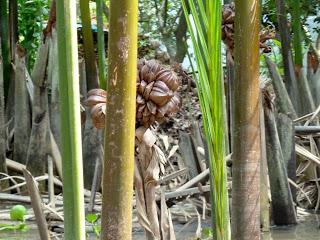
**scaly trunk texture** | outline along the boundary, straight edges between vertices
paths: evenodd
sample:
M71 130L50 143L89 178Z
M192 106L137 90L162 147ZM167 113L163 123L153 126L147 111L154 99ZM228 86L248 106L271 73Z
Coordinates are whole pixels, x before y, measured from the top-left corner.
M279 29L281 42L281 46L284 68L284 77L286 86L293 105L299 116L300 109L299 105L297 100L299 96L297 81L294 70L294 65L292 56L290 36L285 5L285 0L276 0L277 13Z
M10 51L9 32L9 28L8 7L8 1L6 0L1 0L0 3L0 37L1 41L0 43L2 55L3 67L3 75L4 87L4 91L5 99L8 95L10 81L11 67Z
M5 112L4 94L3 87L3 65L2 61L1 52L0 53L0 172L6 173L7 172L6 163L6 143L5 124L4 114ZM6 188L8 186L8 182L6 181L1 181L0 189Z
M59 79L61 122L61 139L63 166L63 189L64 211L64 239L82 240L86 238L85 227L83 181L82 154L80 108L78 57L77 30L76 24L77 20L76 13L76 0L60 0L56 2L57 6L57 22L58 44L59 72Z
M259 215L260 209L260 164L261 152L260 148L259 101L259 39L260 17L260 0L251 0L247 1L237 0L235 3L236 14L235 19L235 69L236 75L234 101L234 129L233 170L232 207L232 239L237 240L253 240L260 239L260 219Z
M61 138L60 123L59 90L59 72L58 65L56 62L58 58L57 30L53 27L51 34L48 38L48 41L50 41L49 55L48 64L48 83L51 90L49 111L50 109L50 128L59 148L61 148L60 140Z
M15 88L14 95L17 96L14 102L14 124L15 134L14 143L13 160L26 165L26 158L28 150L29 139L31 130L31 115L30 111L29 98L26 84L27 82L26 77L26 73L25 52L21 47L17 46L16 52L15 63Z
M273 218L275 225L288 225L297 223L295 207L292 198L288 181L287 182L288 177L283 156L282 150L277 128L274 114L273 103L267 99L271 97L265 97L264 105L265 121L266 140L267 150L267 157L269 173L269 178L272 200Z
M9 17L10 35L10 41L11 55L13 62L14 60L16 44L18 40L18 5L17 0L10 0L9 3Z
M110 0L110 36L108 48L109 56L109 70L108 93L107 100L108 106L106 110L104 174L103 179L103 190L102 223L101 239L106 240L131 240L132 231L132 207L133 185L134 161L135 119L137 63L137 36L138 14L138 0Z
M28 149L27 160L26 164L27 168L31 172L33 176L40 176L45 174L47 160L48 148L47 139L49 119L48 108L48 104L46 78L46 71L49 49L49 45L47 40L45 43L42 43L39 49L38 57L35 63L34 68L32 74L32 79L34 84L34 88L32 110L32 128L29 143ZM41 183L40 189L44 191L45 184Z

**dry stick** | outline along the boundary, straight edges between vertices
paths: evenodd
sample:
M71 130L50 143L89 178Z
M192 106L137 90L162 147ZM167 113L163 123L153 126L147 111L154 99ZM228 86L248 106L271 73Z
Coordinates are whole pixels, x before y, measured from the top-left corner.
M27 203L31 203L31 200L29 196L24 196L12 194L5 193L1 193L0 196L0 200L8 201L19 202ZM58 199L56 199L56 206L63 206L63 202L62 197ZM43 199L44 203L49 204L49 198L46 196L44 196ZM89 201L89 200L86 195L85 202L88 203Z
M0 179L1 182L4 181L10 180L13 184L17 185L18 183L13 179L17 178L20 179L20 177L15 176L11 176L5 173L1 172L0 171L0 175L6 176L5 177ZM21 192L20 188L17 188L16 190L19 195ZM2 190L5 186L6 188L8 184L5 184L1 190L2 193L4 191Z
M162 188L160 196L161 194L160 207L161 205L160 214L160 223L161 235L163 240L176 240L176 239L173 226L170 212L166 204L165 195L163 190Z
M266 145L265 126L264 113L263 108L261 102L260 103L260 126L261 136L260 134L261 142L261 155L260 172L261 170L260 177L260 214L261 228L263 232L269 232L270 230L270 210L269 191L270 193L268 176L267 155Z
M38 188L30 172L25 169L23 169L23 173L25 177L27 184L28 191L31 199L31 203L36 219L41 240L50 240L50 238L49 234L48 227L43 211L43 203L42 203Z
M207 176L208 176L210 172L209 168L206 169L202 172L192 179L190 180L186 183L175 190L175 192L180 191L187 189L192 186L196 184L202 180ZM230 154L226 157L225 161L227 161L231 159L232 154Z
M210 191L210 185L204 185L206 186L202 186L200 190L198 187L190 188L185 190L170 192L165 194L166 199L169 199L183 197L196 194L208 192Z
M157 182L158 185L163 184L176 178L179 176L186 174L188 171L188 169L186 168L182 168L184 169L181 169L177 171L167 175L160 178Z
M23 183L19 183L15 185L14 185L2 190L2 192L7 192L11 190L19 188L27 184L26 182L21 182ZM37 176L39 177L35 177L34 180L37 182L43 181L48 179L48 176Z
M49 155L48 157L48 188L49 198L50 206L55 207L55 200L54 187L54 183L53 166L53 162L51 157Z
M26 167L25 165L18 163L10 159L6 159L6 163L8 168L15 171L23 173L23 169L27 168ZM56 186L62 187L62 183L58 178L54 177L53 180L55 185L58 185Z
M313 115L313 113L308 113L310 114L307 114L301 117L294 119L293 123L294 121L294 123L298 123L303 121L307 119Z
M289 184L290 184L301 191L303 195L305 195L306 198L310 205L312 204L312 203L306 192L293 181L289 178L288 179Z
M7 201L19 202L23 203L27 203L27 204L31 203L31 200L29 196L14 195L14 194L1 193L0 196L0 200Z
M308 126L310 123L311 122L315 119L320 112L320 104L317 109L315 110L317 111L314 111L310 119L308 119L304 125L304 126Z
M186 183L175 190L175 192L181 191L187 189L192 186L196 184L202 180L207 176L208 176L210 172L209 168L208 168L202 172L198 175Z
M306 159L313 162L319 166L320 166L320 158L316 156L309 151L304 148L301 146L297 144L296 143L295 148L296 153L305 159Z
M320 132L320 126L295 126L295 131L297 135L306 135L315 134Z
M90 200L88 208L88 211L91 212L93 211L96 194L96 192L98 188L99 185L101 185L102 169L102 159L98 156L96 160L96 164L95 168L94 175L92 183L91 193ZM102 146L100 146L102 153L104 151ZM101 154L102 157L104 155L102 154Z

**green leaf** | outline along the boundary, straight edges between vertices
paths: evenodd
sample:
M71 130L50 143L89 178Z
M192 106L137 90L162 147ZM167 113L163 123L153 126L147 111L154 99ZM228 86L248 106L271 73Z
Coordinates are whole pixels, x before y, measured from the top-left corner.
M95 223L98 219L98 215L94 213L93 213L86 215L86 221L90 223Z
M202 229L202 233L203 237L207 238L212 237L213 237L212 229L210 228L206 228L208 227Z
M190 35L195 56L195 69L198 73L195 76L204 126L205 133L208 144L211 177L210 179L213 219L214 226L212 232L215 239L226 240L230 239L230 222L229 218L227 182L225 160L225 113L224 90L222 74L221 57L221 1L216 1L206 0L204 5L203 0L181 0L182 6L186 19L188 28ZM190 62L192 67L192 59Z
M101 232L101 226L99 225L94 225L93 228L94 231L97 236L99 237Z

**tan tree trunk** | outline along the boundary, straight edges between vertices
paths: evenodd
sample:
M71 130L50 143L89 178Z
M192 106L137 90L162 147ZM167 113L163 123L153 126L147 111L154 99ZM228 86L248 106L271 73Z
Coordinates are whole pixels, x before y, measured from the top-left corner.
M137 54L137 36L138 14L138 0L110 0L110 24L108 52L109 52L109 73L105 133L105 154L104 165L103 188L102 225L101 239L106 240L131 240L132 231L132 207L133 185L134 161L135 118L136 114L135 108L136 102Z
M247 0L249 1L235 0L236 11L235 28L235 67L236 75L234 100L234 123L233 168L232 207L232 239L241 240L251 240L260 239L260 219L259 215L260 209L259 189L260 185L260 167L259 163L261 158L260 147L259 106L259 40L260 14L260 0Z

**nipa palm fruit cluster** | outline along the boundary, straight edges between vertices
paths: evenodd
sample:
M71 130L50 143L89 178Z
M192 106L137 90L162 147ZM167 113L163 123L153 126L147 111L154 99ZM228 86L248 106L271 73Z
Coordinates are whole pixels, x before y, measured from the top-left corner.
M148 127L156 122L160 123L164 121L165 119L178 111L180 104L180 100L177 93L179 82L177 75L171 70L165 68L156 61L154 60L146 61L148 60L141 59L138 63L137 79L136 116L137 127L140 126ZM99 89L93 89L88 92L88 96L86 104L92 108L91 114L93 122L96 128L104 128L107 94L105 90Z
M235 8L234 4L227 4L223 6L222 15L222 39L225 44L227 47L231 52L232 54L234 47L234 30L235 12ZM271 51L271 48L266 43L267 40L276 38L275 37L275 31L271 29L263 29L260 33L260 47L264 53L267 53Z

